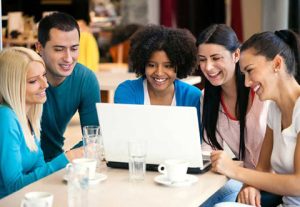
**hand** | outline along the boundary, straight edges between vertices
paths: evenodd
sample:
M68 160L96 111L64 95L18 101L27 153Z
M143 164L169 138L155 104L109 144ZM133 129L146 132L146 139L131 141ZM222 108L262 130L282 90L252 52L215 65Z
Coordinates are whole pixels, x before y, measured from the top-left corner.
M84 155L84 151L83 147L78 147L80 148L77 148L70 150L65 153L67 158L71 163L73 161L71 160L78 158L82 158Z
M249 186L246 186L242 188L238 195L238 197L237 201L240 203L242 203L259 207L261 206L261 195L259 190L253 187Z
M212 171L225 175L229 177L233 178L234 174L237 172L237 168L238 166L232 159L228 157L226 153L223 151L217 150L219 151L212 151L211 153Z

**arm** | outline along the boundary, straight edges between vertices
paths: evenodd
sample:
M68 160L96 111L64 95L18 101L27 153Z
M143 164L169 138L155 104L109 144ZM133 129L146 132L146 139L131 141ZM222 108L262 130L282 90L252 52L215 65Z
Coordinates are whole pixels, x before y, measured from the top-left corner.
M85 82L82 87L81 95L80 99L79 112L81 127L88 125L99 125L97 113L96 108L96 103L100 103L100 89L97 78L93 72L89 71L89 74L88 72L89 77L84 80Z
M16 118L11 117L12 114L9 114L9 117L2 114L0 117L0 123L1 127L0 132L0 169L1 179L3 183L4 188L2 192L4 191L8 194L13 192L37 180L50 174L55 171L64 167L68 161L63 154L59 156L49 163L44 162L42 151L39 147L37 151L29 151L25 143L24 137L20 126Z
M268 127L267 126L265 137L263 141L261 150L257 166L256 165L256 169L257 171L270 172L271 170L271 166L270 161L273 145L273 131ZM261 199L260 190L256 188L244 183L244 185L240 191L238 195L237 201L241 203L242 203L259 206L261 205Z
M300 195L300 163L296 161L300 160L300 134L298 133L297 137L297 141L295 150L294 161L294 165L295 169L293 174L275 174L269 172L270 168L270 157L268 160L266 156L270 155L270 146L264 146L270 143L270 133L271 129L266 130L269 131L266 136L266 140L263 144L262 151L267 150L261 153L261 158L259 159L259 163L258 168L268 172L262 172L244 168L236 165L220 151L216 151L212 153L213 170L234 179L236 179L249 185L259 189L281 195L298 196Z
M273 131L267 126L265 137L263 141L258 162L256 168L257 171L270 172L271 172L271 157L273 146Z

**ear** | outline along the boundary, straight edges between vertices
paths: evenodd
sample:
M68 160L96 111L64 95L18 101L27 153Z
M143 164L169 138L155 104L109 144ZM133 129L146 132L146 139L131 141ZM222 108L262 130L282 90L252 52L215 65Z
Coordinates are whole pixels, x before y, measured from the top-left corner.
M278 72L283 66L284 62L282 57L281 56L277 54L274 58L273 61L273 68L274 72Z
M40 42L36 42L35 45L35 51L39 54L42 52L43 48L42 44Z
M240 57L240 49L239 48L237 49L233 52L233 58L235 63L237 63L239 61Z

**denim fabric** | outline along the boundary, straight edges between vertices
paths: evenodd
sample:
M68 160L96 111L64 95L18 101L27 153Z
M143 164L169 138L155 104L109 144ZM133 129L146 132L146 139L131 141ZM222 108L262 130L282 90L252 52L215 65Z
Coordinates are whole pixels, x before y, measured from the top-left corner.
M203 207L211 207L218 203L223 202L232 202L236 201L237 196L243 184L240 182L236 180L230 179L224 186L209 198L200 206Z
M238 181L231 179L219 190L208 199L200 206L203 207L211 207L218 203L223 202L232 202L236 201L237 197L238 194L242 186L242 183ZM261 191L261 206L264 207L273 207L277 206L282 203L282 196L281 196L263 191Z
M282 196L281 196L274 194L263 191L261 191L261 206L264 207L272 207L277 206L282 203Z

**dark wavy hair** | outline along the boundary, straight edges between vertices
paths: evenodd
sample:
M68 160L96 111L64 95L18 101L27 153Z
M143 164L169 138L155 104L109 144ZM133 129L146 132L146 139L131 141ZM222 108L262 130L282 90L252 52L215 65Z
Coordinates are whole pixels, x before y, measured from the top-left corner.
M202 136L205 142L212 146L213 148L222 149L221 144L217 142L216 133L222 133L216 130L221 97L221 86L213 86L209 81L205 79L204 96L203 106L202 125ZM229 27L224 24L214 24L202 31L198 37L196 45L198 46L202 44L216 44L222 46L232 53L236 51L240 46L238 39L234 31ZM236 63L235 70L235 80L237 85L236 89L237 97L235 108L235 111L237 115L237 118L240 124L240 134L239 155L239 159L245 159L245 145L246 117L248 104L249 94L249 88L245 87L244 83L245 77L241 72L238 63ZM207 136L207 140L203 135L205 129Z
M174 29L156 25L147 25L136 32L131 38L130 48L129 55L129 68L135 72L139 76L145 76L145 69L146 65L150 58L153 53L157 51L164 51L167 55L171 62L173 66L175 66L177 74L177 78L184 78L188 76L192 71L196 69L197 63L197 49L195 45L196 40L192 33L185 29Z
M287 72L295 77L296 81L300 84L300 44L299 35L291 30L280 30L273 32L264 32L255 34L252 36L242 45L241 50L242 51L252 48L255 50L255 54L264 56L268 60L273 60L276 55L278 54L283 57L284 60L287 67Z
M68 32L77 29L79 37L80 37L80 32L79 27L76 20L70 15L66 13L60 12L54 12L46 16L39 22L38 31L38 40L44 48L46 44L46 43L50 38L50 31L53 27L59 30Z

